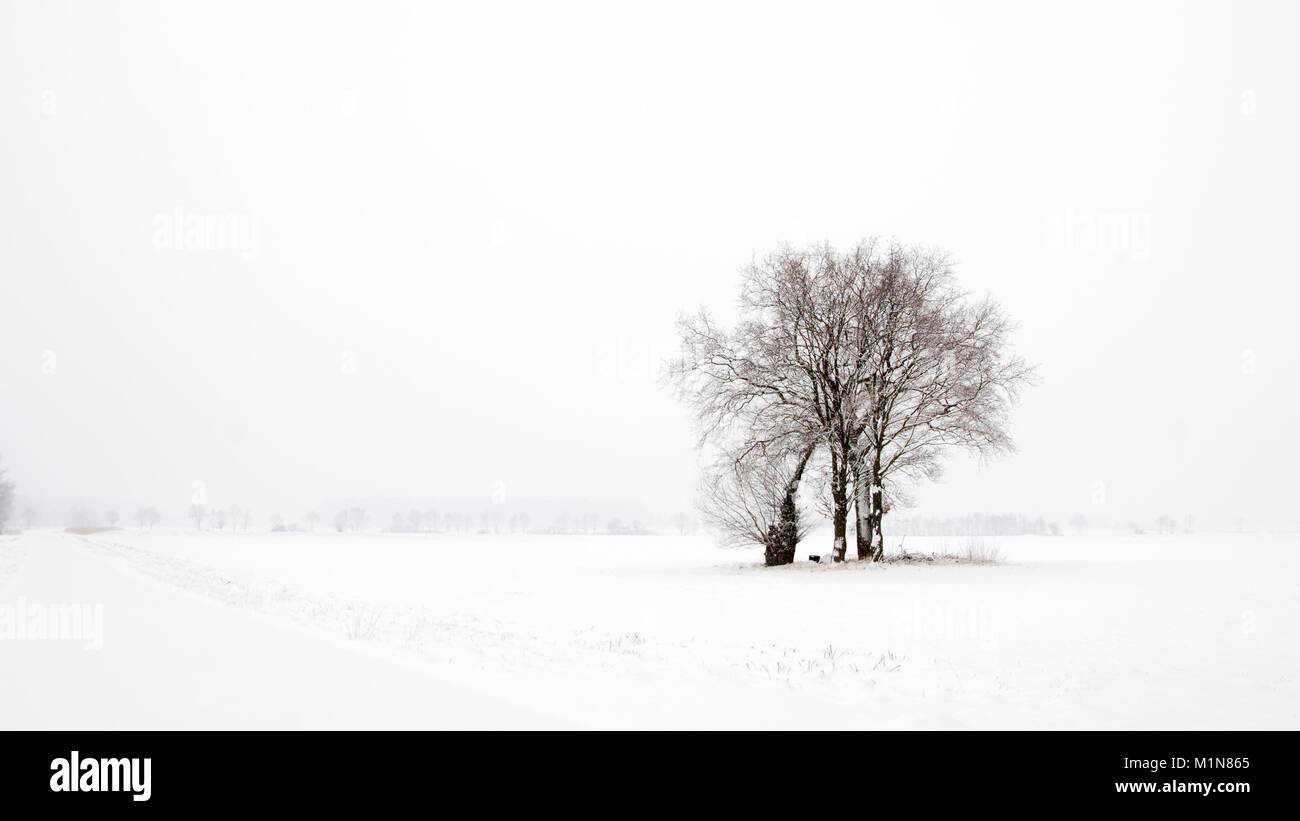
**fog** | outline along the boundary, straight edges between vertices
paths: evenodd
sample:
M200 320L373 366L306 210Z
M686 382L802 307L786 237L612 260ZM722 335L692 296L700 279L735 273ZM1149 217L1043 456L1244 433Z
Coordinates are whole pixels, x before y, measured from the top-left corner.
M785 241L849 243L871 234L948 248L966 289L996 297L1020 325L1014 348L1039 366L1040 378L1012 419L1019 452L986 465L955 455L943 481L916 489L917 514L1013 511L1110 519L1192 514L1203 522L1293 522L1300 446L1284 432L1300 394L1293 235L1300 218L1300 64L1293 47L1300 10L1288 3L765 4L98 3L4 2L0 20L0 456L24 501L58 512L70 505L156 506L179 520L199 481L209 500L294 517L334 498L597 500L637 504L662 515L691 508L698 474L692 418L660 382L660 361L675 350L675 318L704 304L728 317L743 264Z

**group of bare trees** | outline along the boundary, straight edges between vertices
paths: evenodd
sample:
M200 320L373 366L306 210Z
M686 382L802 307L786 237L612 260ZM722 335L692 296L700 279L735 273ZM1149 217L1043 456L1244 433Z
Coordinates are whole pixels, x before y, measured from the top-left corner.
M340 532L361 530L368 521L369 517L365 509L359 506L339 510L334 517L333 524L336 531Z
M405 518L399 511L393 514L389 530L393 532L411 532L415 533L434 532L438 530L439 515L435 508L427 507L423 509L417 508L411 508Z
M161 521L162 517L161 513L156 507L149 506L137 508L134 518L141 530L147 527L151 530L157 524Z
M232 504L224 508L194 503L188 507L186 515L195 525L196 529L202 530L205 524L212 530L221 531L229 527L232 532L240 529L247 531L252 527L253 517L251 509ZM159 516L149 523L150 527L158 521ZM156 509L150 508L145 510L157 513ZM141 513L137 512L137 522Z
M743 273L737 325L727 330L704 311L679 322L682 354L669 364L669 376L680 396L694 408L710 463L702 484L702 509L707 519L731 541L764 545L767 565L788 564L805 529L798 502L801 486L808 477L833 528L832 558L840 562L846 557L849 515L854 517L857 558L878 561L884 553L883 518L913 480L938 477L944 451L964 447L989 456L1012 448L1006 428L1008 413L1032 375L1031 367L1007 350L1011 324L993 300L971 300L956 286L948 257L939 251L866 240L842 254L826 243L805 248L784 247L747 267Z

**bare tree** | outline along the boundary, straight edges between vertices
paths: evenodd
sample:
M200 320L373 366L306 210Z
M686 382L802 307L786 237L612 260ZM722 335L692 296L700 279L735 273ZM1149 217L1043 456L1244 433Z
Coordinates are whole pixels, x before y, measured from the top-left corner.
M866 344L854 330L854 310L862 301L863 284L851 278L860 271L826 243L801 250L787 246L749 266L743 274L740 302L741 319L733 332L722 329L704 312L679 323L683 354L669 364L668 374L682 398L694 407L701 432L701 446L712 444L731 454L736 464L749 464L753 452L780 463L792 460L805 466L820 448L826 455L823 467L830 493L834 559L839 561L845 554L852 484L857 463L856 438L859 426L853 404ZM801 481L803 469L790 475Z
M900 480L939 477L942 455L951 448L971 449L986 457L1014 449L1007 428L1008 413L1033 377L1033 368L1007 350L1012 325L992 299L972 302L955 286L950 262L942 252L896 245L880 254L872 243L864 243L845 257L851 283L851 348L860 353L849 403L857 423L850 440L858 524L858 558L880 559L884 553L882 525L891 491L898 493Z
M141 507L136 512L134 518L142 530L147 526L151 529L157 523L161 520L161 513L154 507Z
M115 527L120 519L118 512L114 509L106 511L105 517L110 527Z
M347 517L348 525L352 531L357 531L363 528L368 518L365 510L357 505L348 510Z
M38 516L38 512L36 508L32 506L27 506L23 512L23 521L25 529L33 527Z
M218 531L222 531L226 525L228 520L226 511L220 508L212 510L211 519L212 526Z
M196 503L190 505L187 512L187 518L191 519L195 523L196 529L201 530L203 523L207 517L207 509L202 505Z
M315 511L310 511L304 515L303 519L307 526L309 531L314 531L315 528L319 521L319 514Z
M670 522L679 534L684 536L688 532L689 518L687 514L680 511L671 515Z
M724 454L704 476L700 491L702 515L721 533L724 542L732 544L761 544L764 548L765 565L772 566L791 564L799 540L806 534L795 495L812 451L776 459L751 448L743 448L740 455Z

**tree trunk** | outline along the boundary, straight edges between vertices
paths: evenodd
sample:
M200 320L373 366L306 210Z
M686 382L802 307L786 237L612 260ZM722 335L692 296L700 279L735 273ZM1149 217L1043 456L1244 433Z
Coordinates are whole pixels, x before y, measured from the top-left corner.
M880 474L879 458L877 457L872 467L871 473L870 500L871 540L871 559L876 562L883 559L884 548L883 541L883 518L884 514L883 489Z
M770 526L765 543L765 566L778 566L793 563L799 536L798 523L798 509L796 497L803 473L812 454L812 449L808 449L802 457L787 487L780 511L778 522Z
M854 508L856 527L856 536L857 558L864 561L872 559L872 539L874 531L870 514L870 496L866 488L855 485L855 493Z
M769 530L764 546L764 552L765 566L777 566L792 563L792 555L787 556L780 534L780 528L774 524Z
M834 562L844 562L847 546L847 522L849 510L848 495L848 475L847 466L843 464L833 455L832 460L832 467L831 488L833 504L833 516L834 540L832 557Z

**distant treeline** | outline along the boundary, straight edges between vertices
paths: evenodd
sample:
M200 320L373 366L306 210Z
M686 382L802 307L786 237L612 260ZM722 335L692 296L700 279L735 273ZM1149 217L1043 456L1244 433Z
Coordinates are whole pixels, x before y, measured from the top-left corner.
M972 514L967 516L945 518L933 517L914 517L901 519L893 525L894 532L899 535L926 536L998 536L1027 535L1055 535L1060 533L1060 526L1040 516L1034 518L1017 514Z

